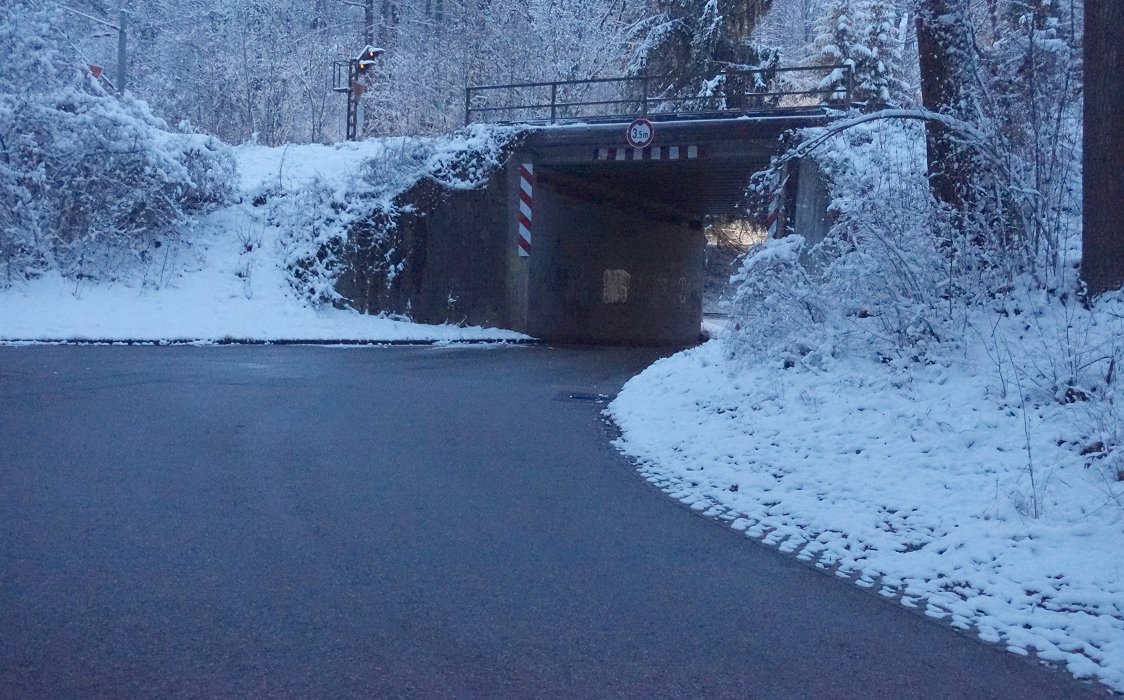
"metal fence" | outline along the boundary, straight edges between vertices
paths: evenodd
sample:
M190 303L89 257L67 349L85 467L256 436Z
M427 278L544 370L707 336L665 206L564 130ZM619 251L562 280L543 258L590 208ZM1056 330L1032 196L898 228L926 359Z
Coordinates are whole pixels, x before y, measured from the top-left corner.
M572 122L611 121L657 115L680 117L723 117L811 107L850 105L853 91L853 72L848 64L723 72L712 81L715 95L670 93L659 88L661 78L638 76L467 87L465 95L465 122L534 123L550 124ZM831 81L821 80L827 74ZM810 83L817 87L801 87Z

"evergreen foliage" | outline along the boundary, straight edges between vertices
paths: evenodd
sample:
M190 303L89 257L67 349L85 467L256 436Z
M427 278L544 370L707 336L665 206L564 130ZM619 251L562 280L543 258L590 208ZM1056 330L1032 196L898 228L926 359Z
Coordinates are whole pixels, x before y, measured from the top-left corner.
M908 86L900 77L903 42L895 19L897 12L893 0L829 0L818 25L816 46L819 62L825 65L846 65L850 71L837 69L829 72L818 86L836 100L842 100L850 87L852 102L858 103L871 110L907 102Z
M655 4L655 12L637 27L640 42L630 66L632 73L648 75L658 79L657 92L666 95L694 94L698 96L697 108L725 109L744 106L747 92L761 91L775 76L780 57L776 49L755 44L750 37L759 20L771 4L771 0L658 0ZM748 84L744 79L730 80L726 72L757 71Z
M859 28L864 22L860 0L829 0L817 27L816 45L820 63L824 65L842 65L847 69L834 69L826 75L818 86L833 99L838 101L844 99L851 84L856 82L856 70L859 60L866 59L869 52L860 41Z
M855 61L855 89L854 100L863 104L870 110L910 103L908 96L909 87L900 77L902 57L902 38L895 18L896 14L892 0L866 0L862 4L862 50Z

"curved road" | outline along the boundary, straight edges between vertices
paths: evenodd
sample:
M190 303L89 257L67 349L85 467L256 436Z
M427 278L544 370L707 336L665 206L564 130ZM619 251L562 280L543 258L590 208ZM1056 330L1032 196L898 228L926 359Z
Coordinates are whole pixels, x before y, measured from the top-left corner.
M690 512L646 485L611 447L596 404L567 396L612 392L656 357L654 351L630 349L426 348L0 348L0 698L287 698L530 698L1073 698L1102 696L1059 672L978 642L807 567Z

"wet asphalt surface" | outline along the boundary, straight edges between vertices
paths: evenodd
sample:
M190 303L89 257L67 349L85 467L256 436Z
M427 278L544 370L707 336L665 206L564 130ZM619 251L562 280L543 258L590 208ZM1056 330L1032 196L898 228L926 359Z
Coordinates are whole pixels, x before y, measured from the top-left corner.
M1057 670L984 644L771 550L680 506L644 483L612 446L597 403L566 398L573 394L611 394L658 355L653 350L547 348L42 347L0 349L0 698L507 698L1072 698L1102 696Z

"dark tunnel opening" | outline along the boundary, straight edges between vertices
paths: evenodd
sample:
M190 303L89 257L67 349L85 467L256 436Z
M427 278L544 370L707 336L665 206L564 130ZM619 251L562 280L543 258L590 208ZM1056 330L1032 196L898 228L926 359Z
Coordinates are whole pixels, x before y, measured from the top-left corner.
M687 344L698 340L704 307L713 304L707 294L721 294L741 241L761 226L747 210L746 192L751 176L768 164L757 160L700 160L669 162L595 162L538 167L535 199L536 239L531 275L531 334L568 342L609 342L655 344Z

